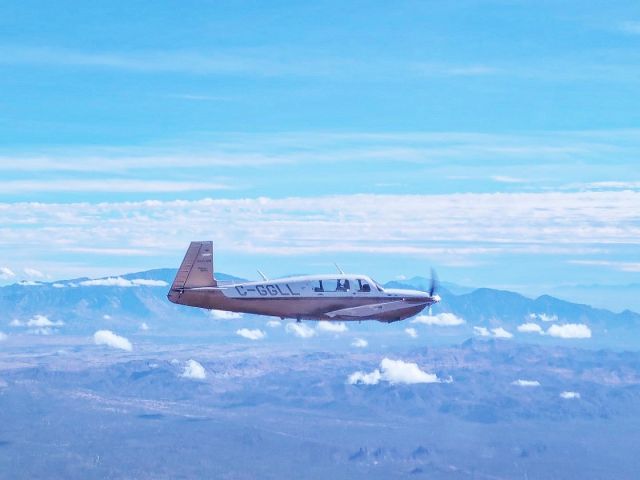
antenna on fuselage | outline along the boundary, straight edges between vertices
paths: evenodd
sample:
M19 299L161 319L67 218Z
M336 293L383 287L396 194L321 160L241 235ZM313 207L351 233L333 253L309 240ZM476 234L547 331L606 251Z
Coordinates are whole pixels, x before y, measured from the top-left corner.
M334 263L334 265L335 265L337 269L340 274L344 275L345 273L340 267L337 263Z
M264 281L268 281L269 280L266 276L262 271L258 269L257 271Z

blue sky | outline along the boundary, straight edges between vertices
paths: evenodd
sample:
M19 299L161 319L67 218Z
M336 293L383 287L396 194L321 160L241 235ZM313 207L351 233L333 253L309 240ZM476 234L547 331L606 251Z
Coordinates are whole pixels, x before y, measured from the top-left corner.
M368 272L385 280L400 276L427 275L431 265L448 281L540 292L556 286L594 283L623 284L638 282L640 223L640 5L629 2L460 1L454 2L237 2L108 2L4 2L0 19L0 259L2 282L43 278L105 275L178 264L189 239L214 239L219 270L252 277L256 266L274 275L327 271L336 260L346 269Z

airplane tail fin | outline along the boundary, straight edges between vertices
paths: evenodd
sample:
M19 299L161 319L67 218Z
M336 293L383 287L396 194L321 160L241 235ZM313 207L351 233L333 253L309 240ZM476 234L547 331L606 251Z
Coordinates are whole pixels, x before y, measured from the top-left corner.
M191 243L179 268L170 290L182 290L186 288L211 286L216 287L217 283L213 275L213 242L209 241L191 242Z

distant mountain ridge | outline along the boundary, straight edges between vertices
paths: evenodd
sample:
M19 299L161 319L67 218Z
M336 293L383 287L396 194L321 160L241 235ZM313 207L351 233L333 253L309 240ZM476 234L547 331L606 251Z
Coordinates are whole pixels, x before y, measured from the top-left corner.
M66 331L89 332L95 330L95 325L107 319L120 328L135 329L140 322L153 320L160 321L167 326L189 325L195 328L211 328L211 317L207 311L175 305L166 300L166 292L176 273L176 269L163 268L98 279L78 279L32 284L16 284L0 287L0 331L12 331L11 321L15 325L37 315L47 316L53 322L64 322ZM618 313L566 301L545 294L534 299L513 292L484 288L472 289L444 283L438 291L443 300L432 308L433 315L449 312L465 320L463 326L440 327L440 333L468 335L473 326L489 329L503 328L512 334L516 334L518 326L530 322L538 324L543 334L552 324L585 324L601 339L607 337L625 339L626 344L640 338L640 314L628 310ZM385 287L428 289L431 281L427 278L415 277L406 281L386 282ZM242 281L239 277L216 272L217 279L228 281ZM529 333L530 338L539 334Z

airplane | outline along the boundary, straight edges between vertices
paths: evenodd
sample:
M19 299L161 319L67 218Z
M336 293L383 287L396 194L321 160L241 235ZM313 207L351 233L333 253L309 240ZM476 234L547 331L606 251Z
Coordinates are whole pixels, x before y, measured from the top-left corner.
M352 321L373 320L389 323L409 318L441 300L436 293L437 283L434 273L429 292L413 290L384 288L369 276L357 274L346 274L338 266L339 274L295 276L270 280L259 271L262 281L234 282L217 281L214 277L213 264L213 241L193 241L190 245L178 270L167 296L171 302L194 307L295 319L298 323L302 320Z

